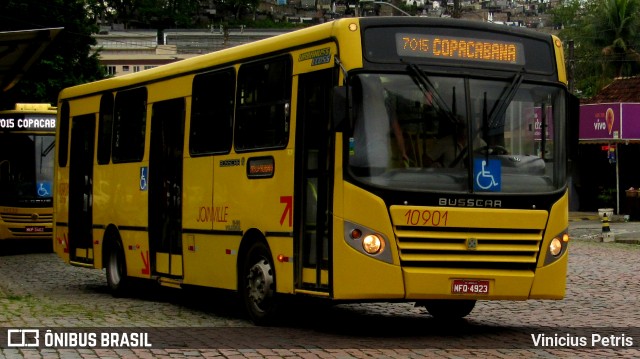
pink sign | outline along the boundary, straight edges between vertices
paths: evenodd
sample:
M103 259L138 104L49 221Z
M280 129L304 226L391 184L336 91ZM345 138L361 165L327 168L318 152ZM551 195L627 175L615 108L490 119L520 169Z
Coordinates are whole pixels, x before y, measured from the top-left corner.
M632 103L610 103L606 104L589 104L580 106L580 112L579 135L580 140L621 140L640 139L640 104Z
M541 140L542 136L542 128L543 124L542 117L542 109L539 107L532 108L534 109L529 108L524 111L524 117L529 119L529 131L532 131L535 140ZM553 110L551 107L547 107L546 115L545 120L546 126L546 134L545 138L549 139L553 137L553 119L552 114Z

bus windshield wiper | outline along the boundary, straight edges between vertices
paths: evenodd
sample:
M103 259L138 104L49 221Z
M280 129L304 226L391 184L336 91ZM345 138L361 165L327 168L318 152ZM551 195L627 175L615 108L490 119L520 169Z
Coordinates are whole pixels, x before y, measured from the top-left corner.
M414 64L408 64L407 67L408 71L412 78L417 84L425 96L429 96L430 95L433 100L440 109L452 123L456 122L455 116L452 111L447 104L442 98L439 93L429 79L422 70L420 70L418 66ZM453 104L455 104L455 95Z
M53 141L53 142L46 147L47 148L41 149L41 157L45 157L53 150L55 145L55 141Z
M510 85L503 92L499 97L488 117L488 123L493 127L498 127L496 123L501 116L505 113L507 108L511 102L515 95L523 79L523 76L521 72L515 73L515 75Z

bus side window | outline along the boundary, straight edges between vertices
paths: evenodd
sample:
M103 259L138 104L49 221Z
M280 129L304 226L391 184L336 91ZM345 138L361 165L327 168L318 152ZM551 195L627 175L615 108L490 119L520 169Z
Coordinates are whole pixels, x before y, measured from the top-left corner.
M192 95L192 104L189 149L191 155L199 155L228 153L231 147L233 124L233 114L235 90L235 70L232 68L219 71L196 75L193 80Z
M118 92L115 99L114 113L112 158L114 163L136 162L142 160L144 153L146 121L146 115L147 93L146 87L137 88Z
M110 160L111 154L112 133L113 127L113 115L114 99L112 93L106 93L101 96L99 119L98 145L97 152L97 158L98 164L108 164Z
M66 167L68 159L69 134L70 122L70 106L68 101L64 101L61 106L60 115L59 142L58 140L58 163L59 167Z
M245 64L240 67L238 78L237 107L235 135L235 150L244 151L259 149L280 148L286 147L289 137L289 109L291 97L291 87L292 61L290 56L286 55L280 57L254 63Z

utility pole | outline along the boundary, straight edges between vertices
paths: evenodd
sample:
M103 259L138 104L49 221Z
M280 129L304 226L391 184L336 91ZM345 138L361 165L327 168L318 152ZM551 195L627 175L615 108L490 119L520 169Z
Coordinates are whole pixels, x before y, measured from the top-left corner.
M460 4L460 0L454 0L453 5L453 9L452 18L460 18L461 16Z
M575 66L574 55L574 40L569 40L568 47L569 45L568 64L568 78L569 92L573 94L575 85L574 82L575 82L574 77Z

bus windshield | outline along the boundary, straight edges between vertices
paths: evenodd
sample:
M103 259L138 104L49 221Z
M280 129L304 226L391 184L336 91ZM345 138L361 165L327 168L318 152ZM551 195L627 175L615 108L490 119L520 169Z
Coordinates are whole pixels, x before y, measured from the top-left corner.
M519 74L506 78L443 77L424 73L411 65L407 74L357 74L353 78L354 123L348 146L348 160L349 170L355 179L372 185L412 191L531 193L550 193L562 188L566 178L565 162L566 155L561 146L565 131L562 121L566 116L564 92L561 88L543 84L524 82Z
M55 138L54 134L42 135L32 135L11 133L9 134L0 134L0 204L8 206L31 203L35 204L50 203L52 199L53 167L54 153L53 149Z

